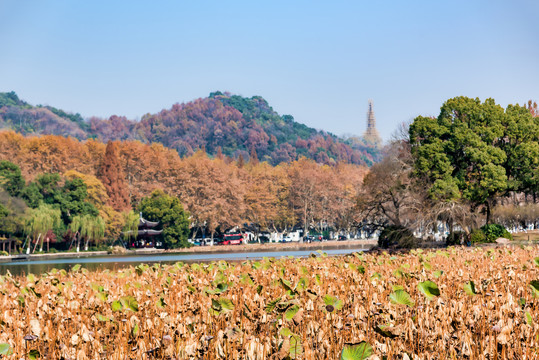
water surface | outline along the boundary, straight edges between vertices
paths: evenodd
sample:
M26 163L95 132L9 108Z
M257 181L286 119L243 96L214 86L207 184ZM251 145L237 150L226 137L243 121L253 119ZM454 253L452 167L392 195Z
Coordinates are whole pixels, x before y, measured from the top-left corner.
M289 256L298 257L306 257L317 250L293 250L281 251L227 252L205 253L156 254L142 255L112 255L97 257L87 257L34 260L28 261L17 261L6 263L0 263L0 274L5 274L8 270L14 275L19 275L31 273L38 274L50 271L52 268L63 269L68 269L76 264L80 264L88 270L105 269L115 270L144 263L150 264L155 263L173 263L181 261L184 262L208 262L221 260L230 261L257 260L266 257L271 257L280 258ZM330 255L343 255L355 252L368 250L364 247L352 248L346 247L335 249L327 249L321 250Z

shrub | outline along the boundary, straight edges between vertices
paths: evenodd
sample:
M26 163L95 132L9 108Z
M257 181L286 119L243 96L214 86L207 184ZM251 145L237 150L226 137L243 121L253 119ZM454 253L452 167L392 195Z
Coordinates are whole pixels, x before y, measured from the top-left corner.
M9 256L9 253L5 251L0 251L0 256Z
M378 246L382 248L396 247L399 248L412 248L417 246L418 242L417 238L413 235L412 231L405 227L401 226L396 226L392 225L384 228L380 234L378 241Z
M510 240L513 240L512 234L506 229L504 229L503 236L501 237L506 238Z
M495 242L495 240L501 237L508 238L506 239L512 240L512 236L511 235L502 225L496 224L488 224L481 227L481 229L486 237L486 242Z
M471 232L470 236L470 240L472 244L483 243L488 242L485 233L480 229L475 229Z
M110 247L108 245L102 244L97 244L97 245L89 247L88 251L108 251Z

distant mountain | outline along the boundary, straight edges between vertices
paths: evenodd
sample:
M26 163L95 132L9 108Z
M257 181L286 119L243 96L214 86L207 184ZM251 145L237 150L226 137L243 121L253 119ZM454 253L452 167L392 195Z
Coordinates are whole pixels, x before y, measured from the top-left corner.
M67 135L75 137L79 139L83 139L88 137L87 131L89 127L88 122L84 120L80 114L71 114L49 106L33 106L19 99L15 92L0 93L0 129L11 129L24 134L50 134Z
M295 121L291 115L280 115L259 95L248 98L228 93L214 92L207 98L202 98L186 103L173 105L171 109L163 110L156 114L147 114L139 121L130 120L125 117L114 115L107 119L94 117L84 120L80 114L73 114L48 106L33 106L19 99L14 92L0 94L0 129L11 129L24 134L50 134L70 136L80 139L95 138L105 142L109 140L139 140L146 143L158 142L169 148L176 149L181 156L187 156L202 148L213 157L220 153L235 158L243 157L246 161L255 156L261 161L267 161L274 165L295 160L302 156L313 159L319 163L330 164L345 162L370 166L380 158L380 152L378 147L358 137L344 139L329 133L308 127Z

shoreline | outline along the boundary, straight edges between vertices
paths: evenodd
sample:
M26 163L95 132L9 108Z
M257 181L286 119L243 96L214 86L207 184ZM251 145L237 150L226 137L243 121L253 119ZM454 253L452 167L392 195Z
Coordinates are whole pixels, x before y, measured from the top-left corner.
M344 248L355 248L362 247L368 250L377 244L377 240L371 239L365 240L351 240L339 241L335 240L309 243L277 243L255 244L203 246L199 246L187 248L165 250L163 249L148 248L129 250L121 254L104 251L68 252L49 253L39 254L20 254L8 256L0 256L0 263L8 263L20 261L28 261L50 259L83 258L96 257L121 256L151 255L158 254L198 254L255 252L266 251L266 252L292 250L318 250Z

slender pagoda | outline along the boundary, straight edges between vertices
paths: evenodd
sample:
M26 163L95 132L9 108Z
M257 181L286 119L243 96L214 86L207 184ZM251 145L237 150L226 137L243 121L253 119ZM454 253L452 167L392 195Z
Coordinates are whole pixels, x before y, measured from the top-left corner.
M364 139L376 145L381 145L381 139L378 132L376 128L376 120L373 108L373 101L369 99L368 103L369 105L367 115L367 128L364 134Z
M160 222L152 222L147 220L142 217L142 213L140 213L138 228L136 239L132 240L129 240L129 246L127 246L131 248L156 247L156 242L154 236L161 234L163 230L153 230ZM129 231L124 233L124 235L129 235L133 231Z

